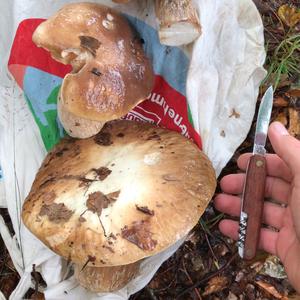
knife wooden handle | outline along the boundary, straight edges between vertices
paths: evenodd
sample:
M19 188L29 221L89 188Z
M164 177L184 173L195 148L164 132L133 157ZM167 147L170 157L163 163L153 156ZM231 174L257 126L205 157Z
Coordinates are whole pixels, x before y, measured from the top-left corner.
M246 175L246 181L244 189L243 200L243 211L248 214L246 233L245 241L244 246L244 259L249 260L255 257L260 235L264 202L265 187L266 175L266 160L264 156L255 154L251 157L248 164Z

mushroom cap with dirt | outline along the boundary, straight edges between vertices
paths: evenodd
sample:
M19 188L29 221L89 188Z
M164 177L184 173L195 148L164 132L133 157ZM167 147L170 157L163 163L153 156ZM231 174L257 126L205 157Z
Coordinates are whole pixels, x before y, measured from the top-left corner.
M86 268L96 267L85 271L89 273L101 272L112 266L123 268L124 278L120 275L113 289L118 289L131 279L135 263L139 264L142 259L161 252L185 236L197 223L212 197L216 186L215 174L209 159L198 148L195 144L178 133L160 128L155 125L122 120L110 122L93 138L78 140L67 138L63 140L48 154L39 171L23 207L22 218L28 229L57 254L77 264L77 275ZM95 291L107 290L107 286L92 285L85 280L82 284L86 287ZM130 269L125 271L128 264Z
M111 8L96 3L76 3L66 5L46 21L38 26L33 35L33 40L36 45L49 51L54 59L65 64L71 64L74 70L65 76L60 93L61 107L68 113L68 118L61 120L68 133L76 137L69 129L73 127L76 121L79 131L81 124L77 118L89 120L103 124L108 121L120 118L125 115L134 107L148 97L154 85L154 75L150 61L145 55L141 40L136 32L131 27L125 17ZM74 115L74 120L69 117Z

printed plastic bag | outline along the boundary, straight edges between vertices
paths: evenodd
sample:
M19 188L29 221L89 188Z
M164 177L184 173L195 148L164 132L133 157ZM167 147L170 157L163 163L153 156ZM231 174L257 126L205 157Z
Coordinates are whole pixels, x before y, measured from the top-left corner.
M218 175L237 147L247 135L254 113L259 84L265 73L262 67L265 55L263 44L263 29L260 17L253 3L249 0L194 1L199 9L203 35L192 46L181 48L163 46L159 43L152 0L134 1L130 4L117 6L124 14L139 33L145 42L144 46L147 54L152 60L156 76L155 87L148 99L130 112L126 117L127 119L150 122L175 130L192 139L206 152L212 161ZM145 260L141 266L139 276L118 292L106 294L92 294L79 286L62 259L48 249L23 226L20 215L23 202L30 189L36 173L47 152L65 134L57 118L56 105L57 95L63 76L71 69L54 61L46 51L38 48L32 43L31 36L38 24L58 10L63 4L80 1L56 0L18 0L0 1L0 10L4 16L0 19L0 51L1 55L0 76L0 162L3 172L3 185L0 189L5 196L0 204L7 207L15 230L15 237L11 236L2 218L0 218L0 232L22 279L10 299L21 299L27 290L32 285L30 272L34 263L47 283L47 287L44 292L47 299L125 299L145 286L150 280L163 261L172 255L184 240L180 241L165 251ZM96 1L113 6L111 1Z

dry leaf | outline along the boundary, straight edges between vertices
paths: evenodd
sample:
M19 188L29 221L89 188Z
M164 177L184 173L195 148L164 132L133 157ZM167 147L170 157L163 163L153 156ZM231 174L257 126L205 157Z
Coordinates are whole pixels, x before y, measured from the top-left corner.
M278 10L278 15L283 22L285 24L290 27L294 27L300 20L300 11L298 10L294 7L287 4L280 6Z
M270 12L270 5L269 7L266 3L265 4L263 0L253 0L253 1L257 7L259 11L261 14L265 14Z
M236 274L235 281L239 283L244 277L245 276L244 272L240 271Z
M279 113L275 119L275 121L277 121L281 123L285 126L288 124L287 117L285 112L280 112L282 113Z
M298 111L292 108L289 108L289 126L288 130L289 132L292 136L296 136L300 135L300 117Z
M287 278L283 265L281 263L279 258L275 256L271 255L266 259L263 268L260 273L261 274L271 276L269 277L280 279Z
M273 103L274 107L287 107L288 105L288 101L286 100L282 97L277 97L273 99L275 100L274 101Z
M7 300L16 287L19 281L19 277L18 277L17 273L11 273L13 274L3 276L0 281L0 289Z
M287 94L291 96L292 97L300 98L300 89L292 89L288 91Z
M211 278L208 283L203 294L203 296L206 296L220 291L226 288L228 283L228 279L225 277L220 277L216 276L216 277Z
M296 89L292 89L285 93L286 95L289 99L289 106L294 108L299 111L300 111L300 89L298 88L294 88Z
M223 243L221 244L219 244L214 247L213 246L214 252L215 252L217 256L221 256L222 257L226 255L229 251L228 247Z
M257 261L253 263L250 267L251 269L255 270L256 273L259 273L262 269L264 265L264 262L262 261Z
M238 300L238 297L230 291L229 290L229 295L227 296L227 300Z
M187 236L186 241L191 242L194 246L199 242L200 236L198 234L197 235L195 231L191 231L193 232L189 232L191 233Z
M205 269L205 265L204 267L203 261L201 257L202 256L193 256L191 259L192 267L193 271L199 272L197 271L204 271Z
M245 293L246 299L252 300L256 300L256 291L255 287L251 284L248 283L245 289Z
M158 277L154 277L150 282L149 285L148 283L149 288L154 289L158 289L162 286L161 285L160 281Z
M5 262L6 267L10 269L11 271L16 272L16 270L12 260L10 256L9 256Z
M34 293L31 297L31 300L44 300L45 298L43 293L37 292L38 293Z
M268 293L274 297L274 298L284 300L288 300L288 298L284 295L280 294L275 287L270 284L263 281L256 281L255 283L261 288Z

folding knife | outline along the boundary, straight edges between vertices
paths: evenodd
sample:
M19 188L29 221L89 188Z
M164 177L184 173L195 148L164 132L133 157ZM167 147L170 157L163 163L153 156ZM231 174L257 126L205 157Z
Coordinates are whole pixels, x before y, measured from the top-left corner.
M267 172L266 171L266 161L265 157L266 151L265 146L267 138L267 134L273 105L273 89L271 85L265 93L262 99L259 109L257 120L254 143L253 152L252 156L250 157L246 171L246 177L243 190L239 229L238 251L241 258L248 260L252 259L255 257L260 235L264 202L265 185Z

